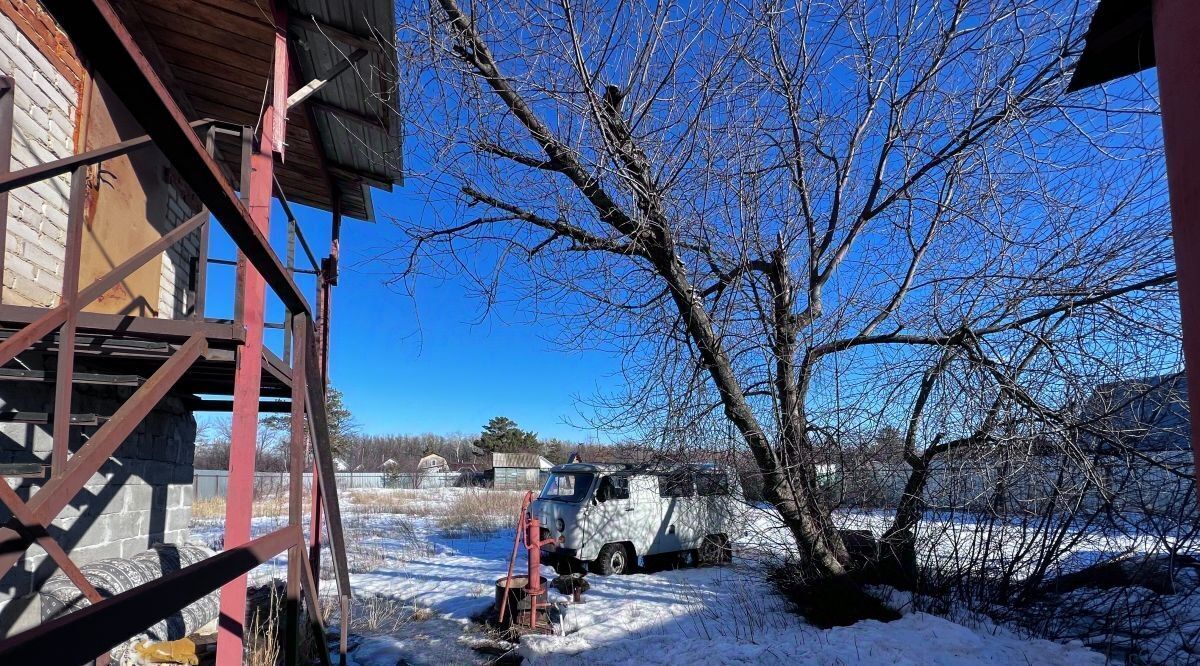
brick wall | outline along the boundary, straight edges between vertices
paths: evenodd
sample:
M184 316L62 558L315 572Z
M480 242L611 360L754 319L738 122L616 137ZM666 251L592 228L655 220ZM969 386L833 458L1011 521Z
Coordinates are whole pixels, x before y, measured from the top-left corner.
M16 82L11 170L19 169L73 154L75 121L78 98L77 85L46 57L36 43L28 39L7 12L0 13L0 72L14 78ZM70 176L64 175L11 191L3 278L4 302L24 305L49 306L57 303L61 290Z
M189 235L167 251L163 257L159 296L158 310L160 318L181 318L189 314L188 294L192 260L199 255L200 236L198 231ZM185 183L181 182L173 170L168 167L164 176L167 198L164 223L161 228L165 234L192 217L201 209L201 204Z

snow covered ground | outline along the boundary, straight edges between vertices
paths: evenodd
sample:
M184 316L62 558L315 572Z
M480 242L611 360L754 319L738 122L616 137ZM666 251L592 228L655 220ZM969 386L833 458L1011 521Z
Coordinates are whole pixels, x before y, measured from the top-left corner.
M765 580L758 548L773 549L779 532L763 522L754 543L741 550L731 566L675 570L610 577L588 576L592 587L577 606L553 590L550 599L559 605L561 619L557 635L527 637L513 649L529 663L686 664L1100 664L1104 657L1077 644L1067 645L1023 638L1003 628L979 621L968 627L928 614L908 611L901 620L885 624L873 621L827 630L813 628L793 613ZM351 582L360 606L371 607L382 599L394 602L404 618L372 633L353 623L352 663L361 666L409 664L486 663L496 656L473 649L480 645L496 645L473 618L485 613L493 602L495 581L504 575L513 541L513 529L504 527L490 531L451 529L440 515L468 492L457 488L422 491L379 491L405 494L398 502L346 501L344 509L351 563ZM193 539L211 545L221 528L215 523L193 525ZM278 525L280 519L256 518L254 533L264 533ZM256 578L282 574L279 561L259 569Z

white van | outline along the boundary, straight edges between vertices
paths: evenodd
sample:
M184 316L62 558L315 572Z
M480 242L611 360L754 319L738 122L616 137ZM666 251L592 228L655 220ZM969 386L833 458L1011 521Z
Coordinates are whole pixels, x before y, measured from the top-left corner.
M556 465L531 511L541 521L543 541L553 541L542 548L543 561L560 573L587 570L604 575L632 572L639 558L688 556L703 564L716 564L730 560L732 539L741 495L735 476L725 469L714 465L684 465L662 468L635 468L630 466L581 463Z

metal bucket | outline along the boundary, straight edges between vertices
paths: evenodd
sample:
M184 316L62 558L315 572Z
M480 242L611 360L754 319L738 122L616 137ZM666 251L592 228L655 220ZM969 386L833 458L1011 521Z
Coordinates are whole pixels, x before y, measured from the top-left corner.
M526 590L529 580L528 576L513 576L509 578L502 577L496 580L495 597L496 609L498 613L505 595L506 581L508 581L508 600L504 618L500 618L501 623L505 625L512 624L515 618L527 616L531 606L529 597ZM538 601L545 605L547 600L548 578L541 576L539 581L542 592L539 596Z

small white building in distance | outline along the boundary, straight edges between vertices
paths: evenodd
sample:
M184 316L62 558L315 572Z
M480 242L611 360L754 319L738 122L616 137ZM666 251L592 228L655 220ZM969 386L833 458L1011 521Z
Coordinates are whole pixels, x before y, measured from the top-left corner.
M448 463L444 457L436 454L428 454L420 459L417 466L416 487L421 488L430 488L451 486L456 475L452 474Z
M514 489L519 490L532 489L536 490L543 485L553 465L549 460L535 453L506 453L492 452L493 487L499 489Z

